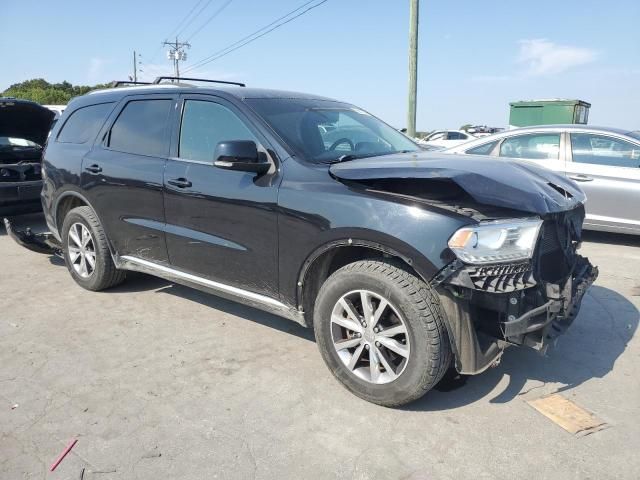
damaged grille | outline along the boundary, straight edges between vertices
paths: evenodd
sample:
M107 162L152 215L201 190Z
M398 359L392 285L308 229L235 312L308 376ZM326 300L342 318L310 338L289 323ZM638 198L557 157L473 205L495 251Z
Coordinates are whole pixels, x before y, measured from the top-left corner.
M530 287L536 284L530 264L528 263L500 265L472 268L467 270L470 279L476 289L488 292L510 292Z

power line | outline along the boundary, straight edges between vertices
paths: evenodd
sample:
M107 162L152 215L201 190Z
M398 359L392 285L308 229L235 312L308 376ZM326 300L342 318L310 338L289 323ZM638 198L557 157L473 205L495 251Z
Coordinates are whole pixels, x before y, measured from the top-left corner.
M188 41L192 41L190 40L197 35L201 30L221 13L225 10L225 8L234 0L228 0L220 6L198 29L194 32L191 35L188 39Z
M178 23L176 27L174 27L170 33L166 38L173 36L174 32L180 29L183 24L192 14L195 10L204 0L197 0L186 16L182 18L182 20ZM154 51L153 55L147 57L149 65L153 62L162 49L165 43L160 43L159 47Z
M178 32L182 26L184 22L188 19L198 6L200 4L205 0L198 0L193 6L190 10L189 12L167 36L166 38L173 36L173 34Z
M185 31L203 12L212 2L214 0L208 0L197 12L177 33L178 36L182 35Z
M222 49L215 52L192 65L185 70L185 73L201 67L226 55L266 35L276 29L288 23L327 2L329 0L323 0L316 4L311 6L294 16L280 23L277 23L317 0L312 0L305 3L267 25Z

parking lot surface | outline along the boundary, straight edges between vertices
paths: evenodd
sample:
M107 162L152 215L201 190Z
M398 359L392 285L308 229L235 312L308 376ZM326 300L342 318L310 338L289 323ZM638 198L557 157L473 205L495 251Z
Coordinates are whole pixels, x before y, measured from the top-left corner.
M309 331L289 321L223 299L140 274L131 274L125 284L104 293L83 291L72 280L61 260L22 249L0 229L0 295L0 479L46 478L77 479L84 468L84 479L339 478L370 479L550 478L577 479L639 478L640 456L640 342L637 337L640 301L640 238L587 232L582 252L600 267L600 277L586 296L578 319L545 358L527 349L507 349L500 366L462 382L447 382L415 403L401 409L388 409L364 402L343 389L324 366ZM571 435L525 402L557 391L608 424L606 429L585 436ZM52 474L48 468L72 438L78 443ZM28 223L41 222L37 215L21 220Z

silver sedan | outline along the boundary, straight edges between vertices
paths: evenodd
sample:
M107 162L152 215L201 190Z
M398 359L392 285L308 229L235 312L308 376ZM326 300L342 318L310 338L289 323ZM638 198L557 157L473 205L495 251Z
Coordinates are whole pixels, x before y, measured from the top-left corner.
M563 174L579 183L587 196L585 229L623 233L640 234L640 132L601 127L593 127L582 125L549 125L515 129L482 138L445 150L446 153L499 156L529 160Z

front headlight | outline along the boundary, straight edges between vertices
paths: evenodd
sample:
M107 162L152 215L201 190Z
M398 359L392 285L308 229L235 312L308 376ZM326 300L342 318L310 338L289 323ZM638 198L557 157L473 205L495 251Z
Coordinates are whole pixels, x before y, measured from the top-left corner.
M455 232L448 242L448 246L457 256L461 260L467 263L478 264L496 263L526 260L532 257L538 236L542 220L535 218L530 219L519 219L482 222L474 226L464 227Z

